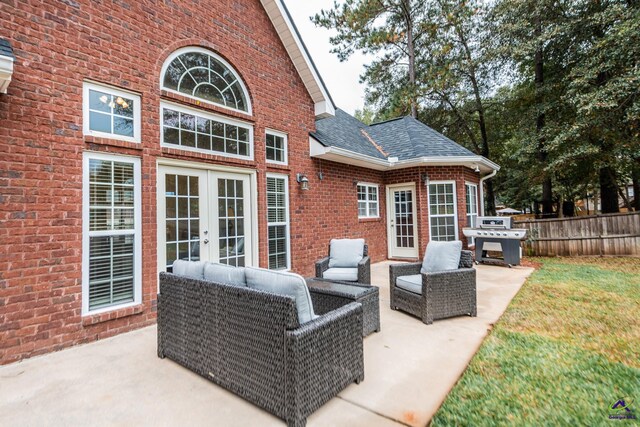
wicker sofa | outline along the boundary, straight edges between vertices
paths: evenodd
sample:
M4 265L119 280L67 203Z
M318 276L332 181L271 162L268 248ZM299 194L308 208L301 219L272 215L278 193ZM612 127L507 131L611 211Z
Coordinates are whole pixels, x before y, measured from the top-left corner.
M160 292L158 296L158 357L169 358L286 421L289 426L304 426L309 415L353 382L358 383L364 379L362 328L362 306L354 302L300 324L295 300L292 296L274 294L256 289L160 272Z
M477 316L476 285L476 271L472 268L473 264L471 251L463 250L460 257L459 268L455 270L421 273L422 262L389 265L390 291L390 305L392 310L401 310L419 318L426 324L432 324L434 320L463 315ZM404 289L397 285L399 277L417 275L422 275L422 286L412 290Z
M328 256L318 260L315 264L316 277L330 280L345 281L351 281L367 285L371 284L370 261L368 254L368 247L362 239L353 239L351 242L356 242L362 240L362 258L353 265L349 265L347 268L331 267L332 245L335 252L336 248L334 245L343 243L350 244L349 239L333 239L329 246ZM340 274L341 270L346 272L358 269L352 277L346 277ZM337 276L334 272L338 272Z

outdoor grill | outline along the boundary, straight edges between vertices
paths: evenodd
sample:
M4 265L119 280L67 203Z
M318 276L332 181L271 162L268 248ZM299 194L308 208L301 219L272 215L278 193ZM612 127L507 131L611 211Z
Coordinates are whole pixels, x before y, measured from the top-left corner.
M510 266L519 265L521 256L520 240L523 240L526 236L526 229L515 229L511 228L511 217L477 217L477 227L473 228L463 228L463 234L467 237L475 239L475 244L476 262L496 262ZM487 251L496 252L502 252L502 258L488 257Z

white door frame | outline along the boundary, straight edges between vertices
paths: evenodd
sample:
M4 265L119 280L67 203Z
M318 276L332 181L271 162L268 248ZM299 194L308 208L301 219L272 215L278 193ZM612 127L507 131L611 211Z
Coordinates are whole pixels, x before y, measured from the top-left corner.
M387 227L388 258L418 258L419 252L418 227L417 214L417 198L416 185L413 181L407 183L395 184L386 186L386 193ZM410 189L413 195L412 199L414 240L414 251L408 255L402 255L394 254L394 247L395 237L394 227L391 222L395 220L395 205L393 195L393 191L400 189Z
M163 234L167 232L161 225L164 221L165 211L160 209L165 207L164 194L159 190L165 186L161 181L162 174L161 169L166 168L173 170L180 170L185 171L190 170L195 171L199 170L213 172L244 175L249 177L249 193L247 196L249 203L249 209L251 229L250 238L250 253L246 254L250 256L251 262L246 265L257 266L259 263L259 242L258 219L257 171L254 169L250 169L218 165L163 158L156 161L156 198L157 206L156 210L157 248L157 272L165 270L163 264L166 248L161 247L160 242L165 240Z

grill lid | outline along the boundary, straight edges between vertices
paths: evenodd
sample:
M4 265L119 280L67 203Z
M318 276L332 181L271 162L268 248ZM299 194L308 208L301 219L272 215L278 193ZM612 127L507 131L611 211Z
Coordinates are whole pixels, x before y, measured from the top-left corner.
M477 221L478 223L478 227L482 229L511 229L511 217L490 217L486 216L484 217L478 217Z

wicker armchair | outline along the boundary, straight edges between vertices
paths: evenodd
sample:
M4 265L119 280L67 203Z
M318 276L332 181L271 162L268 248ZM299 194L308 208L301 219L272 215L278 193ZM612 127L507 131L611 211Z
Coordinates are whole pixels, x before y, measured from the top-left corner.
M286 421L289 426L304 426L309 415L353 382L358 383L364 379L363 339L363 313L361 304L350 303L300 325L294 300L291 296L278 295L244 287L234 286L160 272L160 292L158 296L158 356L172 360Z
M394 264L389 266L390 288L390 305L392 310L400 310L418 317L426 324L431 324L434 320L463 315L477 316L476 285L476 272L473 268L472 253L463 249L458 269L423 274L420 273L422 263ZM422 274L422 285L421 293L412 292L397 286L397 278L403 276L417 275Z
M365 244L364 247L363 256L362 260L358 263L357 270L357 283L371 285L370 260L368 253L368 245ZM330 251L330 245L329 247L328 256L318 260L315 264L316 278L324 278L324 272L329 269Z

